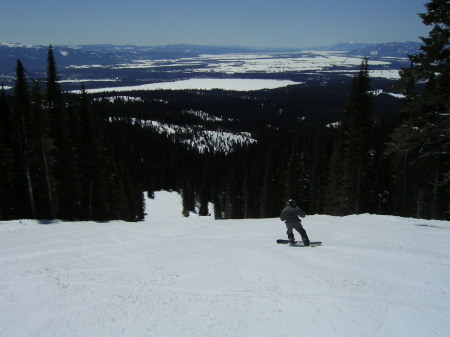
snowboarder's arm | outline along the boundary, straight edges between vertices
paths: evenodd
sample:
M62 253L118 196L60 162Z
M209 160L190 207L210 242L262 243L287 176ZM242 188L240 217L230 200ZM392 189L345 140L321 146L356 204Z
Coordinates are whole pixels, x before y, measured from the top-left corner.
M301 208L297 207L298 212L298 216L302 218L303 218L307 215L306 214Z

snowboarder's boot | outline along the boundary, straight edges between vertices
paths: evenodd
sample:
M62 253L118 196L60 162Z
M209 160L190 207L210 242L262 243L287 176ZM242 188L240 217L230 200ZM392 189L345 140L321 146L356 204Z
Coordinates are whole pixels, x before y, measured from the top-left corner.
M290 246L291 245L295 245L295 238L293 233L288 230L287 233L288 238Z
M289 244L291 245L295 245L295 239L292 237L290 237L289 240Z

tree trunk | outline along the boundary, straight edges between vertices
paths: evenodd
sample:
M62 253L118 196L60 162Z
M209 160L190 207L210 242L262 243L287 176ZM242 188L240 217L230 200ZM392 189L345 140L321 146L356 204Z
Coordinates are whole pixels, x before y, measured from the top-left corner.
M418 192L417 207L417 211L416 218L421 218L423 214L424 193L424 188L420 187L419 186Z
M431 212L430 216L433 220L439 218L438 214L439 212L439 204L438 206L439 200L438 196L439 188L439 171L440 173L439 165L439 161L438 161L435 168L433 185L432 196Z
M362 164L360 164L358 170L356 186L355 208L355 214L359 214L360 212L360 206L361 194L362 176Z
M26 126L23 114L21 112L20 119L22 135L22 141L19 141L20 150L24 167L25 175L26 177L27 189L29 197L30 209L30 214L33 219L37 218L36 217L36 210L33 192L33 188L30 170L29 163L28 148L27 133Z
M31 216L34 220L36 217L36 210L33 192L33 188L32 183L30 171L28 163L25 163L25 171L27 184L27 188L29 197L30 207ZM27 161L27 158L24 158L25 161Z
M50 176L47 157L48 153L44 138L41 137L42 154L43 160L46 179L47 191L49 201L50 213L50 217L55 220L55 209L53 197L52 193L52 189L50 181Z

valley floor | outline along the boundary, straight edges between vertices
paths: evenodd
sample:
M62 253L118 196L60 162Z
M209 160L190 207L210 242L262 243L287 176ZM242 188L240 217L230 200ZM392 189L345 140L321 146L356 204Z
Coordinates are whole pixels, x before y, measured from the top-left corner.
M302 222L311 239L323 241L323 246L302 248L276 244L276 238L286 238L284 224L278 219L214 220L210 217L181 217L181 200L176 193L156 192L156 199L147 201L148 217L141 223L56 222L44 224L29 220L0 222L0 336L5 337L44 337L188 336L309 336L340 337L389 336L447 336L450 329L450 222L370 215L335 217L316 215L306 217ZM179 207L179 212L170 211Z

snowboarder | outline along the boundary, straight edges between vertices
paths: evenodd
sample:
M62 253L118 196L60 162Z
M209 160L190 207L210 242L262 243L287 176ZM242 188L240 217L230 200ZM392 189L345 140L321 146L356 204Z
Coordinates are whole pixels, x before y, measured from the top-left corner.
M306 214L301 208L297 207L295 201L291 199L289 199L285 208L281 212L280 217L281 221L285 221L287 229L287 233L290 244L295 244L295 240L293 230L294 229L300 233L303 242L305 246L310 246L310 241L305 230L301 224L300 218L304 218Z

